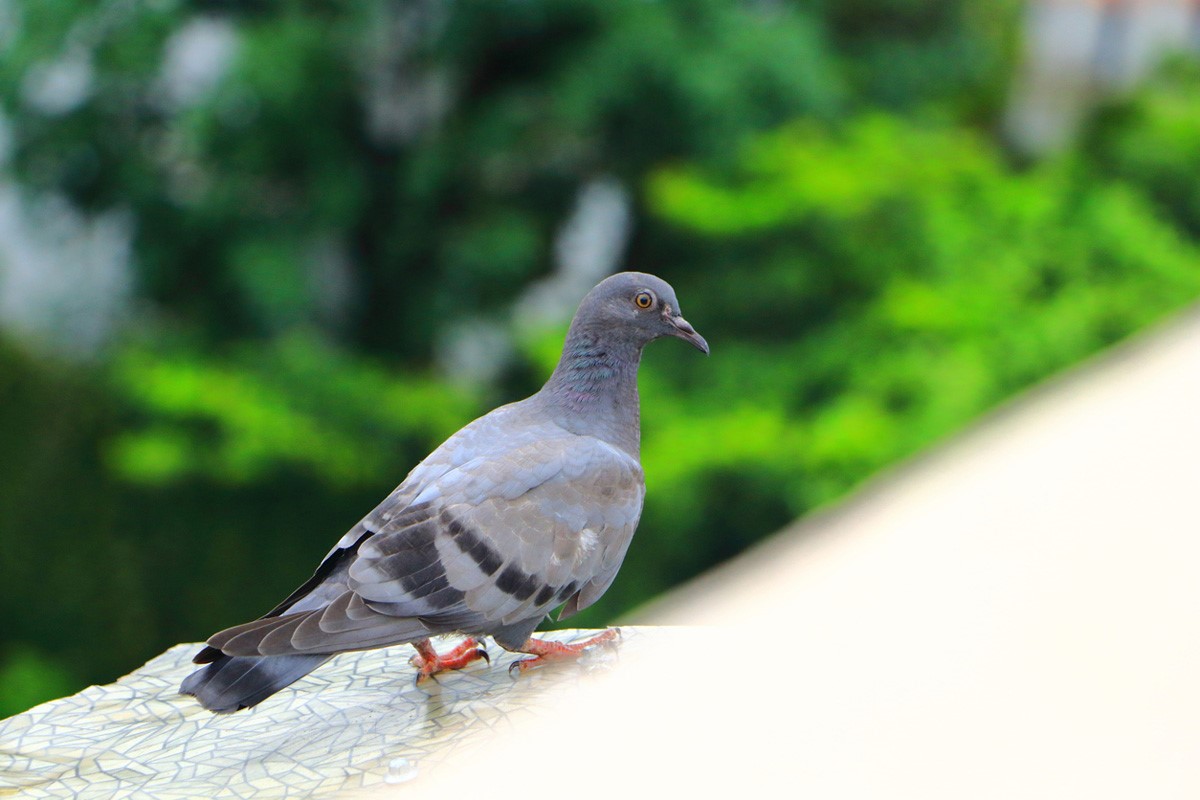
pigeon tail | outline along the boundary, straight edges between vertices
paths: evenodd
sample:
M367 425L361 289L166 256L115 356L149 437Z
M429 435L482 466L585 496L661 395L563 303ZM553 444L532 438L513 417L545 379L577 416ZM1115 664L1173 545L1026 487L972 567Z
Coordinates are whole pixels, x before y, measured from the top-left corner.
M267 657L234 657L222 654L210 663L188 676L180 686L180 693L193 696L208 710L217 713L230 713L256 705L314 670L330 658L329 654L271 656Z

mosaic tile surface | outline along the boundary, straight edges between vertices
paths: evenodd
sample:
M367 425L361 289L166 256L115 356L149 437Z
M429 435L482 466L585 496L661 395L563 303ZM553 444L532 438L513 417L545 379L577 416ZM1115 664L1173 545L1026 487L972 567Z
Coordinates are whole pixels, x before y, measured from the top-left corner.
M180 682L194 667L189 660L201 645L189 644L174 647L113 684L93 687L0 722L0 797L43 798L221 798L365 797L384 787L418 781L463 745L526 714L536 714L547 689L581 681L618 665L618 651L636 650L654 637L654 629L623 628L620 647L593 647L578 662L553 664L512 678L507 668L517 658L489 642L492 665L481 662L415 687L408 646L341 655L255 708L228 715L213 715L177 692ZM595 631L561 631L538 636L567 642L593 635ZM442 652L460 640L447 638L434 643Z

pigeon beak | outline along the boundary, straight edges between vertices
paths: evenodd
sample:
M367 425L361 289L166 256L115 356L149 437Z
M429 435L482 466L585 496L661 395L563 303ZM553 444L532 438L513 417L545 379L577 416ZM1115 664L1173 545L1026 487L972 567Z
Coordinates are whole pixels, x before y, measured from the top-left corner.
M710 355L710 348L706 341L693 327L686 319L679 315L667 317L669 323L673 326L674 331L673 335L690 343L706 355Z

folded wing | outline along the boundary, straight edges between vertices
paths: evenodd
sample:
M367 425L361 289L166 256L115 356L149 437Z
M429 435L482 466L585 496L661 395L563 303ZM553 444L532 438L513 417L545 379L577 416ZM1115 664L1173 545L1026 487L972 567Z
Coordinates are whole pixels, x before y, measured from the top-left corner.
M641 511L644 488L641 466L629 455L595 438L563 434L525 443L506 452L468 459L421 486L400 489L392 496L413 498L405 507L391 508L377 531L369 527L384 515L373 513L343 540L354 544L329 556L338 561L323 579L283 613L219 632L208 644L229 655L269 655L330 653L403 643L450 631L493 636L502 646L517 647L552 608L567 602L567 616L597 600L611 582L629 545Z

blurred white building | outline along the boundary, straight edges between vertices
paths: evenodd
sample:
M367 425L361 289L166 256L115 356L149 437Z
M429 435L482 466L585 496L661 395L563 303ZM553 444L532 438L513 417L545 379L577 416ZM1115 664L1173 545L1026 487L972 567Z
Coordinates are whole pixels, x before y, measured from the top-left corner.
M1165 57L1176 52L1200 52L1200 3L1195 0L1033 0L1026 9L1023 52L1004 125L1007 138L1019 149L1032 155L1053 151L1068 143L1090 107L1099 99L1131 90L1151 73Z

